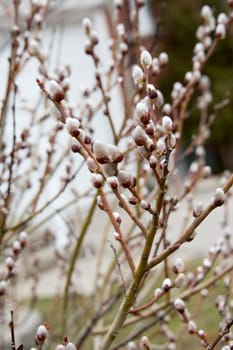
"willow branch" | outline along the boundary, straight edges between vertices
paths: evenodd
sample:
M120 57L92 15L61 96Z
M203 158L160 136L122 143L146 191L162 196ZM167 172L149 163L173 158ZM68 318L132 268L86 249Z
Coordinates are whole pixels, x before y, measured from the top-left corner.
M130 285L126 295L112 324L106 335L100 348L102 350L109 350L111 345L119 332L125 321L130 309L134 302L139 291L140 284L144 277L147 272L147 266L149 257L153 243L155 235L157 231L159 222L159 217L162 206L164 196L165 192L166 180L166 174L161 180L161 184L160 191L157 198L156 202L155 213L151 227L147 236L141 256L137 268L135 272L134 278Z

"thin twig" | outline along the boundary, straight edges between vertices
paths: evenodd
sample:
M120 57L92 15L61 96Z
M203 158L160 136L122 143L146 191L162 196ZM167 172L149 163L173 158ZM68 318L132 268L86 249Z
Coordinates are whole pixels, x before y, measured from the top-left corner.
M148 269L150 269L157 265L162 261L168 256L175 251L184 243L185 243L195 230L206 218L210 213L218 207L214 202L211 202L206 208L200 216L194 219L194 220L178 240L166 249L159 255L151 260L148 265ZM232 187L233 183L233 175L231 175L231 176L223 187L223 189L225 193Z
M116 249L110 241L110 247L112 248L115 258L119 273L120 273L120 276L124 290L124 291L126 295L126 284L121 268L117 253Z
M89 209L87 213L86 218L83 224L73 252L70 261L69 268L68 268L66 281L63 296L62 314L61 327L61 332L64 336L65 335L66 329L66 317L68 309L69 290L73 273L83 242L84 239L88 229L91 223L94 212L96 208L96 204L97 200L98 192L97 192L93 199L93 200Z
M11 159L9 167L9 174L7 182L8 184L7 192L6 194L4 206L8 209L10 201L11 195L11 190L13 173L13 169L15 161L15 154L16 134L16 102L17 86L18 85L14 84L14 89L13 100L12 111L13 125L12 132L13 136L12 139L12 144ZM6 221L7 217L8 216L4 215L1 220L0 223L0 244L1 244L4 234L4 228Z
M9 324L10 329L11 333L11 350L16 350L15 336L14 327L14 314L12 310L10 311L11 315L11 320Z
M134 262L127 244L127 242L126 242L123 234L119 224L117 222L113 214L113 212L110 206L106 196L102 188L100 188L100 194L104 208L109 217L110 220L116 232L119 236L118 240L122 246L122 248L124 252L128 263L133 275L134 275L135 271L135 267Z

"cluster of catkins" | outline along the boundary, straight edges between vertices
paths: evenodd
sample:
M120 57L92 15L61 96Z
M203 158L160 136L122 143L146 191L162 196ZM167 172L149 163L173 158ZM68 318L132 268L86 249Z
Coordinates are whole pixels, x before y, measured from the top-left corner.
M0 297L6 294L8 280L15 276L16 272L16 264L19 256L23 249L26 245L28 240L28 236L26 232L24 231L23 231L19 233L17 238L12 242L10 247L6 249L5 250L5 269L1 271L0 278Z
M152 57L148 50L142 49L140 56L139 64L135 64L132 69L132 78L138 93L135 98L135 106L132 121L128 120L126 133L131 134L136 145L138 154L148 160L150 167L158 180L163 176L164 169L167 165L169 171L174 170L176 154L176 145L181 136L175 111L177 105L192 86L198 85L201 92L198 102L199 109L205 108L212 100L209 77L202 74L202 69L208 58L208 51L214 39L223 39L231 17L222 12L215 21L211 8L206 5L200 10L203 23L197 30L198 43L194 47L192 70L185 74L184 83L175 82L171 93L172 103L165 103L162 93L155 85L150 82L150 77L156 77L168 63L169 59L167 53L163 52L156 57ZM81 118L71 117L70 112L65 103L63 86L58 79L50 81L48 89L52 100L56 102L52 107L53 113L66 124L68 131L73 137L72 151L81 153L86 159L87 167L92 173L96 173L93 177L93 183L96 188L100 187L104 177L117 188L119 181L125 188L135 185L131 170L127 173L124 169L119 169L118 163L122 162L123 154L115 144L108 144L101 140L92 140L90 136L84 129ZM83 23L88 39L85 49L86 53L92 56L96 65L96 78L98 85L104 96L105 112L108 115L108 95L103 86L104 78L98 68L99 60L95 52L95 47L99 41L97 33L93 30L91 21L85 17ZM203 165L204 149L201 145L209 135L208 129L203 126L201 131L202 136L196 148L197 161L192 164L189 172L194 173ZM127 49L124 26L120 23L117 27L119 47L125 46L119 51L126 53ZM203 176L208 176L211 171L209 167L202 168ZM185 185L189 187L189 180Z

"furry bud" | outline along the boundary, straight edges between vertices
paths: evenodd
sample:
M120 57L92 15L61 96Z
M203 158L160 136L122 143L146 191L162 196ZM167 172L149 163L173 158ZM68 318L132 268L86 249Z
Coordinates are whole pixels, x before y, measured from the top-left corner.
M164 140L160 138L157 142L156 145L157 152L160 154L163 154L165 152L166 148L166 146Z
M74 344L70 342L68 342L65 347L65 350L77 350L76 346Z
M21 245L19 241L17 240L15 240L12 244L12 250L14 254L14 255L18 255L21 249Z
M147 87L148 97L149 95L150 100L153 100L157 98L158 94L156 89L154 85L152 84L148 84Z
M64 98L64 92L60 85L54 80L52 80L49 82L48 89L50 96L51 94L52 99L58 102L62 101Z
M7 267L10 271L14 268L15 264L15 263L14 259L10 256L8 256L7 258L6 256L5 263Z
M119 182L117 177L115 176L110 176L112 177L108 177L107 180L108 185L113 189L115 189L119 186Z
M223 189L219 187L219 188L216 189L215 194L213 199L214 203L216 206L220 206L224 203L225 197L225 195Z
M93 151L95 155L98 162L102 164L104 164L110 162L110 157L109 152L107 146L104 142L100 140L96 140L93 145Z
M205 5L201 8L201 17L206 20L209 21L209 20L212 16L212 9L209 7L211 6Z
M94 160L90 157L88 157L86 161L87 166L89 170L89 171L93 173L97 171L97 166Z
M151 350L151 345L149 340L148 337L144 336L143 336L140 341L140 349L143 350Z
M120 241L121 239L121 237L119 233L118 232L114 232L113 235L116 240Z
M164 97L160 90L157 89L157 95L158 95L155 101L155 104L157 108L161 108L164 103Z
M185 304L183 300L179 298L177 298L174 302L174 306L177 311L181 313L183 313L185 310Z
M216 30L215 34L217 38L221 39L225 39L226 35L226 28L224 24L220 23L219 23L216 28Z
M5 280L1 280L0 283L0 296L3 296L6 292L7 286L7 282Z
M180 288L183 284L184 286L184 284L186 280L185 274L183 273L179 273L176 278L174 282L175 286L175 287Z
M125 188L128 188L134 185L134 180L132 176L128 171L120 170L118 174L118 179L121 186Z
M162 119L162 127L165 132L168 132L172 130L172 119L168 116L164 116Z
M145 102L146 101L141 101L137 103L134 114L134 118L135 124L141 123L146 124L148 123L150 119L148 106L147 105Z
M87 35L88 34L89 34L92 28L92 23L90 19L88 18L84 18L82 22L83 27Z
M149 69L152 63L152 59L151 55L147 50L143 50L140 56L140 61L143 68Z
M91 178L93 186L96 188L101 188L103 184L103 179L101 175L99 174L92 174L92 178Z
M23 231L19 233L19 237L18 238L22 248L25 247L26 243L27 245L28 238L28 234L24 231Z
M163 282L162 287L165 292L167 292L172 287L172 283L170 279L169 278L165 278L165 280Z
M132 135L137 146L144 146L146 143L148 138L146 134L144 129L141 126L137 125L135 129L133 131Z
M189 333L189 334L193 334L197 332L197 327L195 322L191 320L188 322L187 329Z
M139 86L143 85L145 79L143 71L138 65L134 65L132 71L132 76L134 84Z
M129 341L131 342L128 342L127 346L127 350L137 350L137 347L135 342L133 341Z
M71 148L72 152L77 153L79 153L81 150L82 149L80 143L74 138L73 137L72 142Z
M156 289L154 293L154 298L158 299L163 293L162 289L160 288L156 288Z
M118 224L121 224L122 221L119 213L117 212L113 212L113 215L115 219Z
M179 258L178 257L175 261L173 268L173 272L176 273L176 274L185 272L185 265L183 259Z
M150 168L155 169L158 163L157 158L153 155L149 158L149 162Z
M107 146L108 152L110 159L112 162L117 163L121 162L123 158L123 154L119 151L118 147L112 144L108 144Z
M79 130L80 126L80 123L78 119L72 118L71 117L67 117L65 122L67 130L71 136L75 137L79 136L80 132Z
M40 325L37 329L36 333L35 340L38 345L43 345L46 340L48 336L48 331L45 325Z
M161 54L160 52L159 58L158 58L160 66L163 67L167 65L169 60L168 54L166 52L162 52Z
M200 216L203 212L204 208L202 202L200 202L194 207L193 211L193 215L195 218Z
M150 203L149 203L145 200L141 200L141 203L140 204L142 209L147 210L149 210L151 208Z

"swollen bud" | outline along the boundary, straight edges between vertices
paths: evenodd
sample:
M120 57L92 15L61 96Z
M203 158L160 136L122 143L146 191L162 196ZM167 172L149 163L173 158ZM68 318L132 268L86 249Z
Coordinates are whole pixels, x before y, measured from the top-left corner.
M1 280L0 283L0 296L3 296L6 292L7 286L7 282L5 280Z
M109 151L106 144L102 141L100 140L96 140L93 145L93 151L95 155L98 162L102 164L104 164L110 162L110 158Z
M173 272L176 273L176 274L185 272L185 265L183 259L179 258L178 257L175 261L173 268Z
M128 342L127 346L127 350L137 350L137 347L135 342L133 341L129 341L131 342Z
M72 142L71 148L72 152L77 153L79 153L80 152L82 148L79 142L74 138L73 137Z
M137 146L144 146L146 143L148 138L146 134L144 129L139 125L138 124L134 130L133 129L133 133L132 135Z
M163 139L160 138L156 143L156 149L159 154L163 154L164 153L166 149L166 145Z
M168 116L164 116L162 119L162 127L165 132L168 132L172 130L172 119Z
M188 322L188 324L187 329L190 334L193 334L197 332L197 327L195 322L191 320Z
M115 219L118 224L121 224L122 221L119 213L117 212L113 212L113 215Z
M121 235L119 233L115 231L113 234L114 238L119 241L121 240Z
M165 278L165 280L163 282L162 287L165 292L167 292L172 287L172 283L170 279L171 278Z
M140 341L140 349L143 350L151 350L151 345L149 340L148 337L144 336L143 336Z
M9 271L12 271L15 265L15 263L14 259L10 256L8 256L7 258L6 256L5 263Z
M152 84L147 84L147 92L150 99L151 100L153 100L157 98L158 94L156 89L154 85Z
M181 313L183 313L185 309L185 304L183 300L179 298L177 298L174 302L174 306L177 311Z
M134 65L132 71L132 76L134 84L139 86L143 85L145 77L144 76L143 70L138 65Z
M113 189L115 189L119 186L119 182L117 177L115 176L110 176L112 177L108 177L107 180L108 185Z
M91 181L92 179L92 183L95 188L101 188L103 185L103 179L102 175L98 174L92 174Z
M59 102L63 100L64 98L64 92L60 85L54 80L49 81L48 90L53 100L56 100L54 101Z
M169 58L167 53L166 52L162 52L162 54L161 52L158 59L159 61L159 65L162 67L166 66L168 64Z
M132 186L135 186L136 182L135 178L130 172L122 170L121 169L118 173L118 179L121 186L125 188L128 188Z
M71 136L75 137L79 136L80 132L79 130L80 126L80 123L78 119L72 118L71 117L67 117L65 122L67 130Z
M160 288L156 288L156 289L154 293L154 298L158 299L163 293L162 289Z
M202 202L200 202L194 207L193 211L193 215L195 218L200 216L203 212L204 208Z
M19 233L19 235L18 239L20 243L22 248L24 248L27 243L28 239L28 234L24 231L23 231Z
M18 255L21 249L21 245L19 241L17 240L15 240L12 244L12 250L14 254L14 255Z
M149 69L152 63L152 59L151 55L147 50L143 50L140 57L140 61L143 68Z
M134 120L136 125L141 123L146 124L148 123L150 119L148 106L147 105L145 102L146 101L141 101L137 103L134 114Z
M141 200L140 204L142 209L146 210L150 210L151 206L150 207L150 203L145 200Z
M201 12L200 13L202 18L208 21L212 16L212 9L209 7L211 6L205 5L201 8Z
M87 35L88 34L89 34L92 28L92 23L90 19L86 17L86 18L83 19L82 24L84 29Z
M65 347L65 350L77 350L76 346L74 344L70 342L68 342Z
M55 350L65 350L66 349L64 345L60 344L56 346Z
M112 144L108 144L107 147L108 152L111 162L116 163L118 163L122 161L123 157L122 151L121 153L120 151L116 145Z
M95 173L97 170L97 166L94 160L90 157L88 157L86 161L87 166L89 171L93 173Z
M220 39L225 39L226 35L226 28L224 24L220 23L219 23L216 28L215 36Z
M174 282L175 286L175 287L180 288L183 284L184 286L185 280L186 282L186 277L184 273L179 273L176 278Z
M40 345L44 344L44 343L46 340L48 336L48 331L45 325L40 325L37 329L35 339L36 344Z
M224 203L225 195L223 189L219 187L219 188L216 189L215 194L213 198L214 203L216 206L220 206Z

